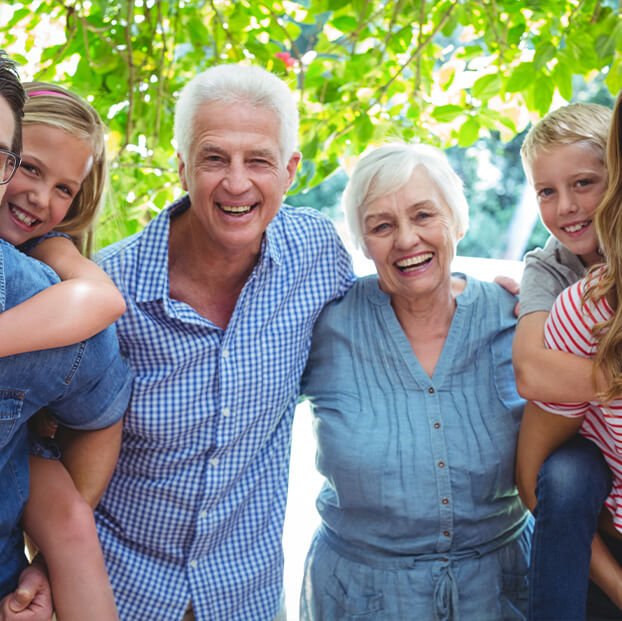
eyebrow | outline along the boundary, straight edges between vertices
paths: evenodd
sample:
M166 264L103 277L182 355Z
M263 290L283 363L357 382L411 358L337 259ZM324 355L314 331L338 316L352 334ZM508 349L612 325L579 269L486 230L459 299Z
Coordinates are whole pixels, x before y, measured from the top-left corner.
M260 149L252 149L245 152L245 157L259 157L267 159L271 161L275 161L278 159L278 155L272 150L259 148ZM201 154L208 153L213 153L221 155L225 157L229 157L228 151L217 145L209 142L202 145L200 152Z
M430 199L424 199L410 205L405 208L407 210L420 209L418 208L430 207L438 209L438 205L434 201ZM386 211L381 211L373 213L364 216L364 223L369 219L386 217L387 215L391 215Z

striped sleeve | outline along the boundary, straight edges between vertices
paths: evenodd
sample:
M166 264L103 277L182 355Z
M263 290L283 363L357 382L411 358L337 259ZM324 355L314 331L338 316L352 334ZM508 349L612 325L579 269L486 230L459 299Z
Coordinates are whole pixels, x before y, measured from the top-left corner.
M545 326L545 343L547 348L570 353L584 357L592 358L596 350L596 344L591 333L594 324L603 320L599 307L591 303L583 306L582 297L585 280L581 280L563 291L558 297L547 319ZM537 405L546 411L568 417L578 417L584 415L591 405L587 402L577 403L548 403L535 401Z

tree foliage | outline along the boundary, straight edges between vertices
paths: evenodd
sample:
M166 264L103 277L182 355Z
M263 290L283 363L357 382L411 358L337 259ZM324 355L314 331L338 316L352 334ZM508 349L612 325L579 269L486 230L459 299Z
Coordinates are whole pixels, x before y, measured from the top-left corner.
M172 139L174 100L183 83L202 69L221 62L253 62L281 75L298 91L301 115L300 147L305 160L297 181L298 189L318 183L373 142L389 137L422 140L444 146L467 146L494 129L507 139L526 126L529 112L543 116L557 95L569 101L573 94L573 76L591 77L605 71L608 89L615 94L622 86L622 24L618 3L592 0L261 0L164 0L78 1L40 0L22 4L14 2L2 30L5 48L24 64L36 56L36 79L58 80L93 103L110 128L113 200L104 215L102 244L140 229L149 218L179 192ZM57 29L60 38L42 48L42 38Z

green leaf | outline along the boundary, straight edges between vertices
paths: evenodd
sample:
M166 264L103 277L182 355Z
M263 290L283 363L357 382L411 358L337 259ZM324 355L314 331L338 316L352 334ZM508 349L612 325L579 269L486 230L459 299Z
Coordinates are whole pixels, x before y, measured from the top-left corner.
M502 90L502 79L500 73L495 73L493 74L488 74L481 77L475 82L471 90L471 94L482 102L486 102L492 97L499 94Z
M552 81L549 76L541 76L532 84L531 92L535 109L543 116L548 113L552 102L554 91L554 87Z
M538 71L544 67L547 63L555 57L557 52L557 48L551 43L547 41L547 42L539 46L536 50L533 60L533 64L536 71Z
M478 139L480 126L479 121L473 117L469 117L461 126L458 133L458 144L462 147L467 147L474 143Z
M358 28L359 24L357 20L353 17L344 15L345 16L340 16L333 19L329 22L332 27L340 31L345 33L354 31Z
M432 117L437 121L441 123L445 123L450 122L457 118L465 113L465 109L461 106L451 104L435 107L432 113Z
M615 62L611 66L605 79L605 82L611 93L615 95L617 93L622 89L622 57L618 56Z
M567 101L571 100L573 91L572 78L572 72L566 63L560 61L555 66L552 73L552 76L561 96Z
M535 73L533 64L529 62L524 62L516 66L512 71L511 75L506 83L505 90L510 93L515 92L520 92L526 90L533 81L535 76Z

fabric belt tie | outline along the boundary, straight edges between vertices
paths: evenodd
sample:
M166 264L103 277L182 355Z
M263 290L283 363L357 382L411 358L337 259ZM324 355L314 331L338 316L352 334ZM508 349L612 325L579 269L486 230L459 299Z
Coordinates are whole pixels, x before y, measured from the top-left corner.
M459 599L458 590L450 565L448 564L441 567L441 573L435 585L434 591L435 615L435 621L459 621Z

